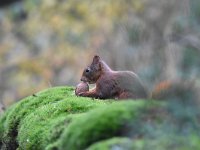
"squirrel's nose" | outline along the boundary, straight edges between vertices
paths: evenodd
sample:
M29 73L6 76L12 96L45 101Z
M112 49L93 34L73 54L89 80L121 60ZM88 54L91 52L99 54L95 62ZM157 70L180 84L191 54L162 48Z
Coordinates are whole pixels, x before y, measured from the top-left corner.
M81 76L81 81L83 82L87 82L87 78L83 76L82 78Z
M80 80L82 81L85 81L85 78L83 77L82 76Z

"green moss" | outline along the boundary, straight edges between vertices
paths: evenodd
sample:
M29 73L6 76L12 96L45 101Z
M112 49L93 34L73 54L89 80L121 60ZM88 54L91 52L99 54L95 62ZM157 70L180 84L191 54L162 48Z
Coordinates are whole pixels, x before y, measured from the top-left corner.
M150 143L156 143L151 147L155 146L158 149L162 149L162 145L160 146L163 142L163 148L169 149L170 146L178 143L187 145L188 149L194 147L198 147L198 144L190 145L191 141L191 137L196 137L196 139L200 140L199 133L199 125L197 125L198 114L193 113L188 116L188 110L183 107L178 109L182 109L182 116L177 116L176 112L181 111L176 109L177 107L172 108L171 104L165 103L159 103L151 101L125 101L112 104L103 108L99 108L92 110L73 120L66 129L61 138L60 150L64 149L68 150L84 149L98 142L109 139L115 137L131 137L134 141L141 137L144 141L138 143L143 143L142 147L146 149L146 143L147 141L147 147L152 145ZM151 142L151 139L156 140ZM176 104L180 106L180 103ZM156 142L158 139L158 143Z
M177 136L176 135L170 138L162 138L158 137L155 139L151 139L147 138L137 139L121 138L113 138L95 143L86 150L111 150L115 149L126 150L170 150L183 150L200 149L199 138L199 137L194 136L196 137L191 136L188 138ZM193 142L187 142L189 141L195 141Z
M24 118L30 113L35 110L40 106L57 101L58 101L70 94L73 89L74 88L68 87L62 87L58 88L54 88L43 91L36 94L28 97L22 100L14 106L12 110L8 112L4 125L6 127L5 130L3 137L4 137L4 141L5 145L8 145L14 148L18 147L18 142L17 144L16 139L18 132L18 125L19 125L21 120Z
M16 104L12 105L12 106L8 108L6 112L1 115L3 116L0 116L0 148L1 148L3 144L2 141L3 143L3 138L5 130L6 129L5 122L9 113L9 112L13 110Z
M200 144L196 142L195 144L192 142L194 137L192 135L187 137L175 135L172 136L167 138L168 137L158 137L154 139L145 138L137 140L131 143L133 147L133 150L146 150L148 149L159 150L163 149L161 150L187 150L196 149L200 149ZM199 142L199 138L198 136L198 140Z
M0 125L1 135L3 134L3 138L4 148L9 146L14 149L18 147L20 142L22 148L30 145L26 143L31 143L30 146L34 146L39 147L43 147L40 145L45 145L47 142L45 135L50 135L46 131L52 132L52 130L48 130L50 125L55 124L60 121L57 117L61 117L61 118L65 115L69 114L85 112L89 109L93 108L98 105L105 104L106 101L96 101L92 103L90 102L94 100L87 98L77 98L74 94L74 89L71 87L58 87L54 88L48 89L28 97L22 100L18 103L10 110L6 114L2 120ZM16 139L18 135L18 129L21 136L18 137L19 143ZM34 143L28 140L32 140L32 137L34 137ZM56 121L52 121L53 119L58 120Z
M133 150L133 141L128 138L110 138L112 139L105 140L95 143L91 146L88 148L86 149L89 150L111 150L115 149L124 150Z
M91 104L91 100L84 100L70 99L66 98L66 99L59 101L58 101L53 104L48 104L38 108L37 110L28 115L25 119L21 121L20 126L18 137L19 145L22 149L43 149L49 144L56 141L60 136L62 132L68 125L71 121L73 119L76 113L82 113L88 111L88 110L101 105L103 104L104 106L104 101L96 101L92 103ZM66 116L69 114L74 114L74 115Z
M89 146L93 143L97 141L106 139L111 138L117 136L125 136L123 135L127 132L123 132L125 128L129 123L134 121L137 117L139 117L141 113L139 110L143 109L146 107L150 107L153 105L150 103L145 103L147 102L140 100L142 101L127 101L115 103L110 105L103 108L95 109L75 119L74 120L68 127L63 134L62 138L61 139L61 145L60 149L72 150L83 149L87 148Z
M124 101L102 100L94 100L89 98L77 97L74 94L74 89L70 87L56 87L38 93L32 96L27 97L14 105L7 110L4 115L0 117L0 149L37 150L45 149L46 150L75 150L82 149L97 150L103 149L107 150L112 149L123 149L127 150L132 149L140 150L149 149L153 149L157 150L162 149L181 149L185 150L194 149L200 149L200 136L199 132L200 128L199 117L200 115L198 107L188 103L186 105L180 101L167 101L167 102L140 100L135 101L129 100Z

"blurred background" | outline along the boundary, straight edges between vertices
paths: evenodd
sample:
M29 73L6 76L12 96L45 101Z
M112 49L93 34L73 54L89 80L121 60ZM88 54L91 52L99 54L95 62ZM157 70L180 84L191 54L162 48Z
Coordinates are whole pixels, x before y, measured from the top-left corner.
M0 5L0 100L6 107L26 96L27 96L46 88L65 85L74 86L79 83L83 68L91 62L93 55L98 54L115 70L130 70L136 72L142 79L146 87L150 90L154 85L163 80L180 78L187 79L192 79L200 83L200 0L103 0L99 1L83 0L1 0Z

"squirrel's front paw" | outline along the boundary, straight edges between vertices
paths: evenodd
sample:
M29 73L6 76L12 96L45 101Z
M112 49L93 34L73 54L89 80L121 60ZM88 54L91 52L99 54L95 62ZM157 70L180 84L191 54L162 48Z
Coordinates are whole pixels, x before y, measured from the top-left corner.
M83 97L86 96L85 93L86 92L81 92L76 95L81 96Z

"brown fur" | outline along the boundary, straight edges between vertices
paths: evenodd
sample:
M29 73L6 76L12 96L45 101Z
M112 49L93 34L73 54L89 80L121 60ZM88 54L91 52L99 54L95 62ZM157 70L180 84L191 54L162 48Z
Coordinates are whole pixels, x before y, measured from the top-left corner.
M93 60L91 65L84 69L81 79L81 81L86 82L90 84L96 84L95 88L86 92L83 92L79 93L79 96L91 97L95 98L106 99L110 98L125 99L147 98L149 96L148 95L145 89L141 83L140 80L136 74L130 71L114 71L98 56L94 56Z
M162 100L176 100L187 101L198 100L199 98L199 94L198 94L200 90L199 89L196 85L194 81L190 80L178 79L174 80L166 80L161 82L157 84L153 90L151 98L153 99Z

